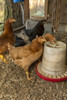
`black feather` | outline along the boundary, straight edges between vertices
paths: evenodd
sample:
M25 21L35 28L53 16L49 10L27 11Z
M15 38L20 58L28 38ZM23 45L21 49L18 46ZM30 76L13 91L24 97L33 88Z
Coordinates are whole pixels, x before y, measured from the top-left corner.
M15 36L16 41L14 45L16 47L23 46L27 44L24 40L25 39L23 39L19 37Z

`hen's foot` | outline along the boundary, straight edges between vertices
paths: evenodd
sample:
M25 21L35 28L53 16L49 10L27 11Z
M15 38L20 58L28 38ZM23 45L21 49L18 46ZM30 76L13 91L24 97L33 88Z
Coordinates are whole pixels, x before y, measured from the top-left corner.
M7 62L3 55L0 55L0 57L6 64Z
M33 78L31 77L29 77L29 72L26 72L27 78L28 81L32 81L33 83Z

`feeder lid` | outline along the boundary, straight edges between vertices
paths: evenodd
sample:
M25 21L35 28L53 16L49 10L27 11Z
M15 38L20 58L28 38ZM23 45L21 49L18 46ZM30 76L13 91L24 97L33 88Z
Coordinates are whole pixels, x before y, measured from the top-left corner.
M42 62L40 62L36 65L35 69L36 67L36 72L39 77L45 80L53 82L59 82L63 81L67 79L67 66L66 64L66 69L64 73L62 73L62 74L58 72L58 74L57 75L53 75L47 74L46 69L44 73L41 66L42 64Z
M23 2L25 1L23 0L13 0L14 3Z

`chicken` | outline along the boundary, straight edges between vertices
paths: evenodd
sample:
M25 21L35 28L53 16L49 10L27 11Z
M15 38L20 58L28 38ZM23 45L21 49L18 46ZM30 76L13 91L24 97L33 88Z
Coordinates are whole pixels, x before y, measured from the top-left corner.
M35 27L29 30L26 30L25 28L25 32L29 38L30 42L31 41L37 36L35 35L41 36L42 36L42 35L44 32L44 26L43 26L46 21L44 18L43 20L39 21Z
M56 40L54 36L52 34L48 33L44 36L46 40L47 41L48 41L52 44L56 44Z
M15 42L15 40L13 30L11 24L16 21L14 18L8 18L5 23L4 32L3 32L1 36L0 34L0 58L4 60L5 63L6 61L4 57L5 52L6 53L8 49L7 46L8 42L12 44L16 43Z
M14 63L19 66L23 68L26 73L27 77L28 80L32 79L29 77L29 73L28 70L32 63L33 63L40 58L43 53L43 43L46 42L46 41L45 37L47 38L48 36L49 38L49 42L50 40L53 44L53 41L51 41L51 38L54 39L51 37L50 39L50 36L52 35L47 35L46 37L46 34L44 38L43 36L40 36L36 38L32 41L33 42L22 47L15 47L13 46L14 45L8 44L8 46L9 53L13 59Z
M14 63L19 66L23 68L26 73L27 77L28 80L32 79L29 77L29 73L28 70L32 63L33 63L40 58L43 52L43 43L46 41L44 37L41 36L36 38L31 42L33 43L29 44L28 44L22 47L14 47L13 45L9 44L8 45L9 54L10 54L13 59Z
M15 36L16 41L15 42L14 46L16 47L23 46L27 44L24 40L25 39L23 39L19 37Z

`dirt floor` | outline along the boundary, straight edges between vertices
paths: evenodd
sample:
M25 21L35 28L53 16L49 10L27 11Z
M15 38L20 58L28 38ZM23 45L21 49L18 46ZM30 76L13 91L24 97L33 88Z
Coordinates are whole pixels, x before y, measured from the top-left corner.
M35 66L37 62L31 65L30 72L31 70L32 75L31 75L33 78L33 82L27 81L26 76L26 75L23 69L18 66L17 66L12 62L11 58L7 53L6 57L8 61L8 63L6 64L2 62L0 62L0 100L67 100L67 80L63 82L59 82L57 84L57 82L55 83L46 81L38 77L35 70ZM67 33L65 33L66 35L62 35L64 36L61 35L61 38L62 36L61 40L66 42L67 42L66 36L67 38L67 34ZM65 40L62 40L63 37L64 39ZM59 35L59 40L60 38L60 37ZM56 36L57 38L57 35Z

